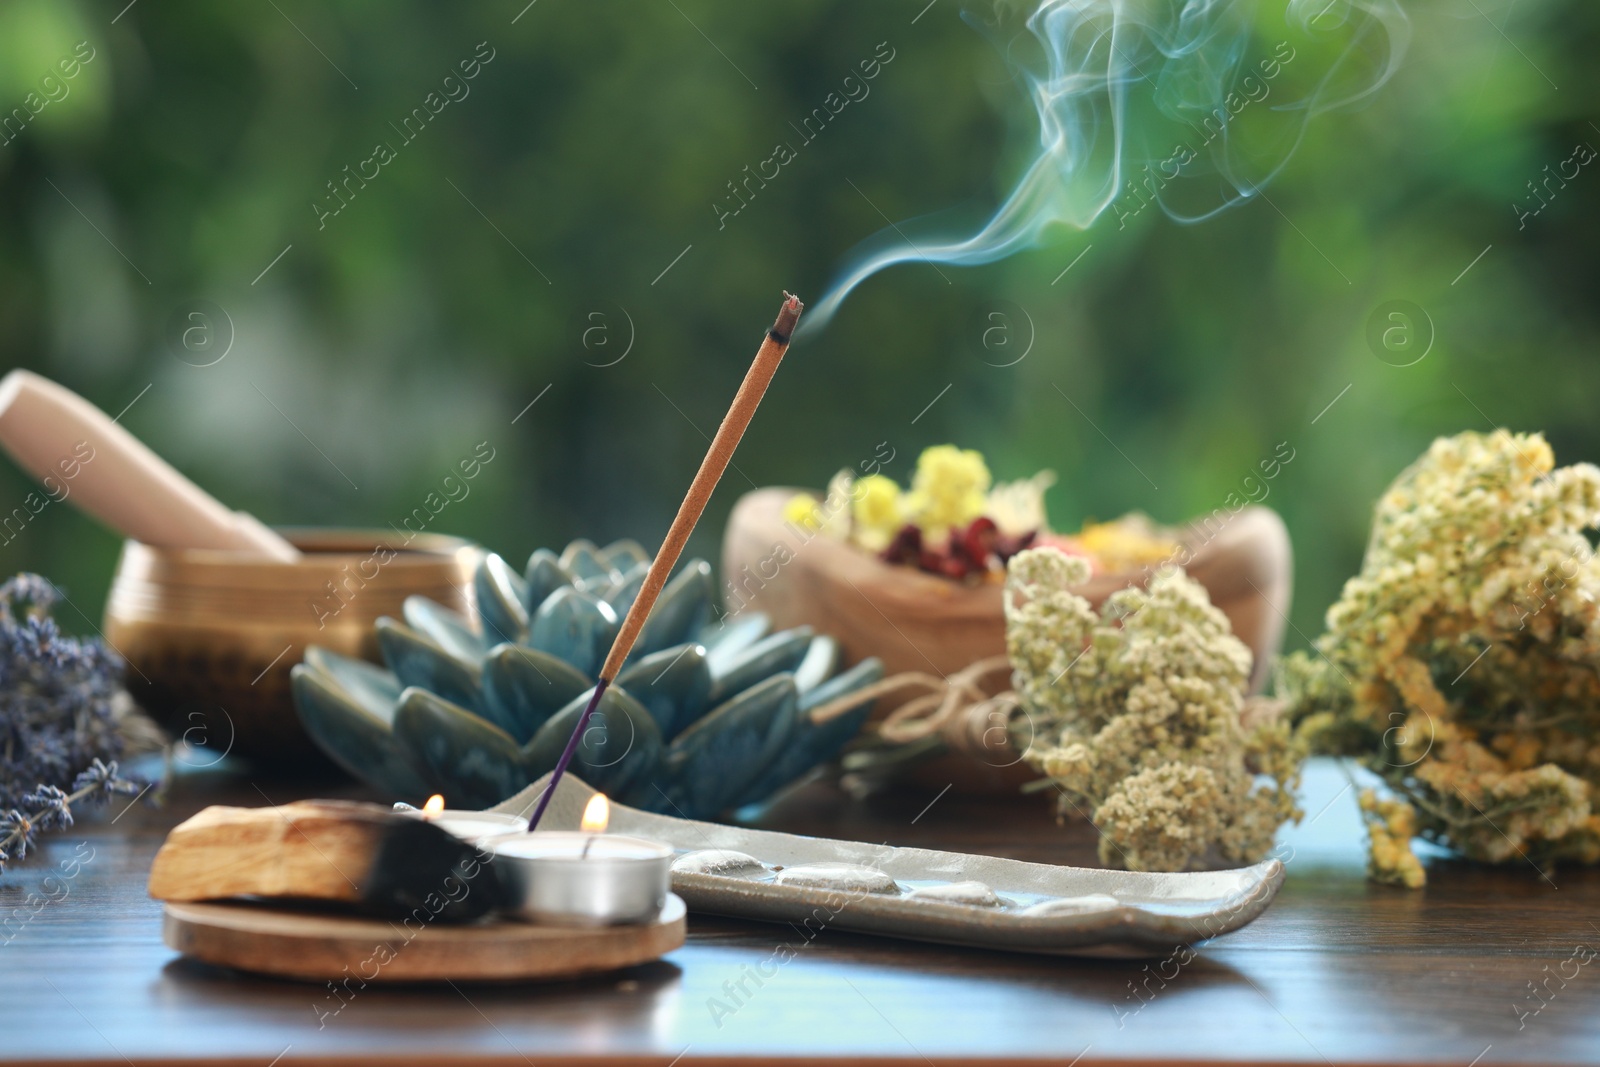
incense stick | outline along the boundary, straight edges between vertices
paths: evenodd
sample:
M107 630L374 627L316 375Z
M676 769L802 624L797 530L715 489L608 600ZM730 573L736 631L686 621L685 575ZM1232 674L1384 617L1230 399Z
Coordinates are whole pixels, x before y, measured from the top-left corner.
M556 790L601 699L628 656L663 587L765 393L788 346L804 304L785 291L783 305L725 415L630 608L599 673L596 687L561 755L529 821L529 831L536 828Z

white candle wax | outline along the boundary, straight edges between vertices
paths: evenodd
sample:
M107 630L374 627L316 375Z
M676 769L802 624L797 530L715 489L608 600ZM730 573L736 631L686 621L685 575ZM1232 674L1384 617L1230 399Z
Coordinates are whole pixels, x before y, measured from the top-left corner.
M530 859L567 860L590 862L613 860L658 860L675 854L668 846L642 839L619 835L568 831L536 831L531 833L509 834L495 839L490 845L495 854Z

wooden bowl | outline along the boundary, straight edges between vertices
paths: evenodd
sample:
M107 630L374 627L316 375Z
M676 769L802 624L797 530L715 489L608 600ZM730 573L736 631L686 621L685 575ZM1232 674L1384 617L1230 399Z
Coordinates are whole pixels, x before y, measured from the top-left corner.
M750 610L768 613L777 628L809 624L839 640L847 664L873 655L882 659L888 675L914 670L946 676L978 660L1006 653L1001 583L966 584L882 561L875 555L827 535L809 534L783 519L784 506L800 489L778 487L756 490L741 497L730 518L723 545L723 598L730 612ZM1235 633L1253 652L1250 691L1259 691L1282 640L1290 603L1292 576L1291 545L1282 519L1269 508L1251 505L1231 515L1222 509L1175 532L1192 555L1185 571L1206 587L1213 603L1227 615ZM934 789L958 777L971 792L1013 787L1028 776L1024 768L990 768L968 759L968 769L942 762L928 778L941 776ZM1116 590L1147 579L1144 573L1098 575L1076 591L1097 606ZM878 703L878 718L897 704L892 696Z
M379 656L374 623L379 616L400 617L405 597L420 594L462 613L472 612L472 579L482 551L464 539L419 533L402 550L393 531L290 529L280 531L305 554L299 562L284 563L215 550L166 550L126 541L108 598L103 629L108 643L126 659L125 685L140 705L175 738L286 768L326 768L325 759L302 730L290 696L290 672L309 644L377 662Z

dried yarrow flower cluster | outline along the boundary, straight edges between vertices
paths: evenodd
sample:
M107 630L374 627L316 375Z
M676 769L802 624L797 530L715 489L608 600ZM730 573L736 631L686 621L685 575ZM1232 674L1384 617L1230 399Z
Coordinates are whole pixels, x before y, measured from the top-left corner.
M1600 566L1584 533L1600 523L1600 470L1586 463L1558 469L1542 435L1499 432L1440 438L1381 497L1363 566L1327 614L1328 632L1316 642L1317 657L1298 654L1283 662L1278 682L1303 735L1317 750L1357 756L1415 809L1413 816L1369 803L1375 878L1420 886L1423 872L1397 826L1482 861L1600 861L1600 819L1590 809L1600 770Z
M37 575L22 574L0 584L0 868L9 857L21 855L37 830L71 824L70 803L124 791L131 785L118 778L114 759L122 753L123 743L118 730L116 704L127 699L120 686L122 662L100 642L63 636L48 612L59 597L53 585Z
M1110 596L1099 613L1070 589L1091 577L1087 561L1051 548L1037 548L1018 554L1009 564L1005 595L1008 651L1027 723L1017 720L1020 739L1033 732L1026 758L1060 789L1063 812L1087 814L1100 832L1100 861L1134 870L1176 871L1215 862L1254 863L1270 850L1279 825L1300 815L1293 802L1301 762L1286 726L1269 716L1250 726L1242 720L1251 655L1200 585L1175 568L1163 568L1145 590L1133 586Z

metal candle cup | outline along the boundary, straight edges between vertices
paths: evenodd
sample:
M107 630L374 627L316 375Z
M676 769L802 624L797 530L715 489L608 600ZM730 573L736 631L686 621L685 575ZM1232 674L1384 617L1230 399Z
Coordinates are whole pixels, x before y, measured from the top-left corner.
M512 900L512 914L531 921L565 926L593 926L650 922L662 913L669 890L673 849L653 841L623 836L569 831L540 831L505 835L482 842L494 855L494 864Z

